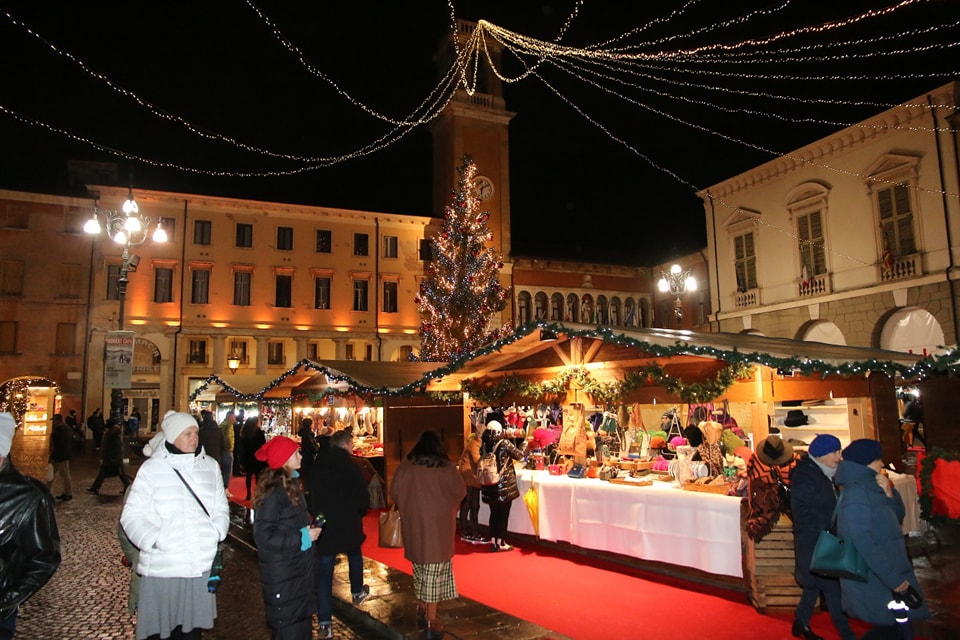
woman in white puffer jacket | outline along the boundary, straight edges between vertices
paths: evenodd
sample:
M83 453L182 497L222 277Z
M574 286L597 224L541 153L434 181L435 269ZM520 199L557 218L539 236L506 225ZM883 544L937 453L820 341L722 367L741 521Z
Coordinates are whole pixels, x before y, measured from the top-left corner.
M190 414L169 411L161 422L162 438L157 435L143 451L149 457L140 467L121 514L121 525L130 541L140 550L137 572L141 577L139 592L136 636L137 640L170 638L199 639L203 629L212 628L216 617L216 597L206 589L210 571L218 545L226 536L229 524L228 503L224 492L219 462L207 456L199 445L197 421Z

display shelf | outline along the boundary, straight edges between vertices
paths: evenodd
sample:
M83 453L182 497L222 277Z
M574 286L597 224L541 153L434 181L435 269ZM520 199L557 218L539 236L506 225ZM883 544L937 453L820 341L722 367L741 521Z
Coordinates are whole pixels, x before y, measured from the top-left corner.
M775 405L774 424L779 429L782 438L799 440L809 444L815 436L821 433L828 433L837 437L845 447L850 441L850 424L849 407L846 399L830 399L820 404L791 406ZM788 413L793 410L800 410L808 417L808 424L797 426L787 426L783 423Z

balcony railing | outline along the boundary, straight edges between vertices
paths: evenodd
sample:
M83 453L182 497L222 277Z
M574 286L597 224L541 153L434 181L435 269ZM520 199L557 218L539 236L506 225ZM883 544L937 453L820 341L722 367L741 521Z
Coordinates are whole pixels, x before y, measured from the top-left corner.
M882 261L878 265L880 273L880 277L881 281L889 281L912 278L922 274L920 254L914 254L906 256L894 258L889 265L885 265Z
M821 274L798 282L798 297L812 297L824 295L830 293L830 281L829 274Z
M735 296L735 305L738 309L758 306L760 302L759 289L752 289L742 292L737 292Z

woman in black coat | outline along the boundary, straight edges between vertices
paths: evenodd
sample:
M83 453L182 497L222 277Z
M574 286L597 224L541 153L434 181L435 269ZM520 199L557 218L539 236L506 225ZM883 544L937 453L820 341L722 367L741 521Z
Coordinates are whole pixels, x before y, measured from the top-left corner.
M273 631L273 640L310 640L312 633L312 617L316 610L316 588L313 568L314 564L313 543L321 533L321 528L312 526L300 482L297 478L301 460L298 444L289 438L277 435L257 451L256 458L268 466L259 477L253 502L254 514L253 530L258 556L267 624Z
M486 453L495 452L500 478L497 484L481 487L481 495L484 502L488 504L490 509L489 526L491 541L491 551L509 551L514 548L505 541L512 501L520 496L513 461L523 459L524 453L508 439L502 438L502 425L494 420L487 424L481 436L481 459Z
M251 500L252 496L251 489L252 480L265 468L265 464L256 457L256 453L266 442L265 434L259 425L259 417L251 416L246 419L240 433L242 442L243 460L243 467L245 472L246 500Z
M830 528L837 497L833 477L841 458L841 441L830 434L820 434L813 439L808 449L808 455L801 458L790 474L795 554L795 578L803 590L795 611L792 635L807 640L816 640L822 638L810 628L810 620L822 592L832 620L842 640L856 640L856 636L842 610L840 582L836 579L811 574L809 569L815 545L821 531Z

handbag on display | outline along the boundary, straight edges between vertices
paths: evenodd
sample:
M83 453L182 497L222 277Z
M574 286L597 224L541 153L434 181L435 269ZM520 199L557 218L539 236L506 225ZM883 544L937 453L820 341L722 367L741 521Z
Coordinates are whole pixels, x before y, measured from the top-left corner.
M574 463L573 467L568 471L567 476L571 478L582 478L586 477L586 468L583 464L579 463Z
M379 514L379 537L378 546L385 548L403 548L403 542L400 512L394 504L389 510Z
M867 582L868 568L866 562L857 550L853 543L833 534L828 530L824 530L820 533L814 549L809 572L822 576L855 580ZM835 528L837 510L841 501L838 500L831 522L831 529Z

